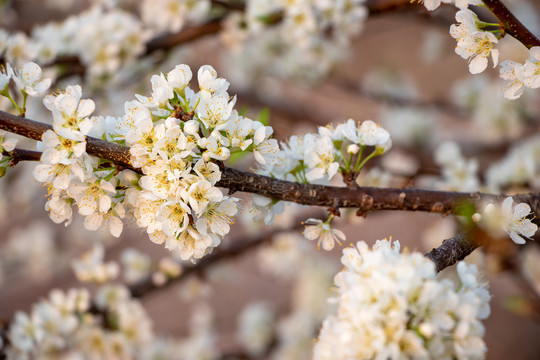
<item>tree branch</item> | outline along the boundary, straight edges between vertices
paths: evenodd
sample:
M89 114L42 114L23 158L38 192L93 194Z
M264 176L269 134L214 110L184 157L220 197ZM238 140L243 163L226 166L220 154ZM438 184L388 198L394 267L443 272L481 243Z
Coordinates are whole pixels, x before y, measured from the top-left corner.
M225 18L221 16L210 20L200 25L187 27L176 33L162 35L152 39L146 44L146 48L141 58L160 50L168 50L180 45L188 43L210 35L218 34L223 29L221 21ZM373 0L366 3L368 10L370 16L386 14L411 9L411 5L409 0L391 0L387 1ZM77 56L60 56L49 65L66 65L70 67L61 75L64 77L74 74L84 75L85 67L81 63ZM221 7L227 11L245 11L245 4L220 0L212 0L213 4ZM281 21L280 17L276 17L276 24Z
M234 259L255 248L266 243L270 243L274 236L278 233L285 231L293 231L297 230L302 226L300 217L294 222L294 226L290 229L276 228L269 230L255 236L246 237L236 240L231 241L228 247L220 247L210 254L205 256L195 264L191 266L183 268L183 271L179 277L170 280L162 286L156 286L150 277L134 285L130 286L130 290L133 297L142 297L155 290L165 289L171 286L172 284L181 282L193 274L200 275L204 274L211 266L224 260Z
M453 265L459 261L463 260L467 256L475 250L477 246L468 234L462 234L449 239L443 240L443 243L438 247L433 249L424 256L433 261L436 265L436 271L439 272L448 267Z
M272 178L265 176L225 167L222 170L222 176L217 186L229 189L231 194L237 191L254 193L271 198L307 205L328 207L334 209L345 207L359 209L358 214L364 216L368 211L379 210L392 210L421 211L446 214L459 214L461 207L467 204L489 201L500 201L504 200L504 195L499 195L479 193L466 193L428 190L409 188L380 188L366 187L350 188L298 183ZM87 136L87 151L90 155L109 160L118 165L123 169L131 169L139 173L141 169L136 169L130 164L130 148ZM41 123L0 111L0 129L38 140L45 131L52 129L51 125ZM531 193L512 196L516 202L527 202L535 213L540 213L540 194Z
M482 0L485 5L501 23L504 27L505 31L519 41L529 49L535 46L540 46L540 40L523 25L512 13L500 0Z

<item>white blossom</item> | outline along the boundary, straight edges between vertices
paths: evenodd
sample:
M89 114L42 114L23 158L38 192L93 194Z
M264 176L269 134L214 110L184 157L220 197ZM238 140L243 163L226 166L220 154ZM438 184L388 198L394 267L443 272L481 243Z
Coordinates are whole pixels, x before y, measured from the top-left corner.
M495 67L498 62L499 51L493 48L493 43L498 43L498 39L490 32L479 30L477 26L478 19L475 13L468 9L461 9L456 14L456 19L460 24L451 26L450 31L450 35L456 39L457 43L455 51L459 55L464 59L469 59L469 71L473 74L477 74L483 72L486 68L488 64L488 58L491 54L493 61Z
M458 265L459 285L449 280L437 281L434 263L419 253L400 253L398 241L378 240L371 251L365 242L358 242L356 246L344 249L342 259L344 268L335 278L337 292L333 299L338 305L337 311L325 319L314 349L314 359L433 358L483 358L487 349L483 341L484 328L480 321L489 315L489 295L474 266Z
M531 213L531 209L529 205L525 203L513 204L513 200L512 197L507 197L499 207L491 203L486 205L482 214L481 220L481 224L489 230L494 232L501 231L506 232L516 244L525 244L525 238L531 238L538 229L537 225L531 222L531 219L528 218Z
M342 243L339 241L344 241L346 238L345 234L340 230L332 228L330 225L330 221L323 222L322 220L310 218L305 221L306 226L303 233L305 237L309 240L314 240L318 239L318 242L317 246L320 247L322 242L323 249L328 251L333 249L335 242Z

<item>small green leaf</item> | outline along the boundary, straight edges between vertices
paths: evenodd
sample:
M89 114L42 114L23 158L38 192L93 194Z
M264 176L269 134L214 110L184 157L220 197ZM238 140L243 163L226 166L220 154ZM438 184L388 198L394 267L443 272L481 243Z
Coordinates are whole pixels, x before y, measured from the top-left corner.
M268 126L270 122L270 109L268 108L263 108L260 112L257 120L264 124L266 126Z

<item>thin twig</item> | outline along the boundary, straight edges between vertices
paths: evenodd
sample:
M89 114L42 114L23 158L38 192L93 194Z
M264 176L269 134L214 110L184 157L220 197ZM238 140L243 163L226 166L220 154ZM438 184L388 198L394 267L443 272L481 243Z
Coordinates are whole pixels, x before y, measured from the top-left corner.
M150 277L130 287L130 290L133 297L142 297L156 290L162 290L168 288L172 285L183 281L191 275L200 275L207 271L211 266L224 260L232 259L238 257L255 248L265 243L269 243L275 234L285 230L281 229L272 229L257 236L245 237L241 239L232 241L228 247L220 247L211 254L205 256L194 265L184 268L180 276L170 280L163 285L157 286Z

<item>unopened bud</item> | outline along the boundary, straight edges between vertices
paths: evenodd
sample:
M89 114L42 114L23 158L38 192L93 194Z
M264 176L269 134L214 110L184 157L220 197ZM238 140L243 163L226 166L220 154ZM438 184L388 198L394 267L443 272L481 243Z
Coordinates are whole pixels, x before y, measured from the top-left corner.
M349 144L351 145L347 146L347 151L348 153L353 155L358 153L359 149L360 149L358 145L354 144Z

